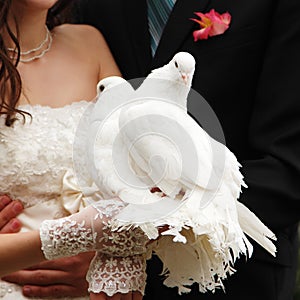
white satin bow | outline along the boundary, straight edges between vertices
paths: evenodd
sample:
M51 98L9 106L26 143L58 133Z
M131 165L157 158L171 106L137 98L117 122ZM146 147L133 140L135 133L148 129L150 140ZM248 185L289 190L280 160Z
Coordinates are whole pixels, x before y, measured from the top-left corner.
M75 213L79 211L91 203L91 201L95 201L101 198L101 194L98 187L93 183L92 186L84 187L80 187L74 174L71 170L67 170L63 178L62 185L62 189L60 199L61 203L65 210L71 214Z

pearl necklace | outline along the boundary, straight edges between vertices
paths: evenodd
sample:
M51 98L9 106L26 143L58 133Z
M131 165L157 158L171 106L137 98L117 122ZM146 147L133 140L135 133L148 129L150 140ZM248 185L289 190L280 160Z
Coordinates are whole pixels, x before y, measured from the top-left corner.
M46 36L45 38L38 47L31 49L27 51L20 51L20 56L24 56L26 56L30 54L38 51L42 49L46 44L48 41L48 46L40 53L36 55L32 56L28 58L22 58L20 57L20 62L30 62L36 59L38 59L44 56L50 49L51 48L53 39L51 34L47 27L48 26L45 26L46 30ZM13 52L16 54L18 53L17 49L13 48L7 48L8 51ZM9 57L12 59L16 59L16 57L14 56Z

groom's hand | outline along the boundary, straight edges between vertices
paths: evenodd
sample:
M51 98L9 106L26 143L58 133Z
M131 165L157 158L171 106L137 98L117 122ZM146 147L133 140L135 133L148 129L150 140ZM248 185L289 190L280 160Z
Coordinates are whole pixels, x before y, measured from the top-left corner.
M11 200L8 196L4 195L0 195L0 233L14 233L18 232L21 228L22 224L21 223L16 217L23 211L23 207L20 201L16 200Z
M85 278L89 267L90 262L94 255L94 253L91 252L87 253L83 253L79 255L67 258L59 259L51 261L47 261L25 270L19 271L4 277L3 279L9 282L15 283L23 286L23 295L29 297L49 298L70 297L78 297L88 295L87 288L88 290L88 284Z

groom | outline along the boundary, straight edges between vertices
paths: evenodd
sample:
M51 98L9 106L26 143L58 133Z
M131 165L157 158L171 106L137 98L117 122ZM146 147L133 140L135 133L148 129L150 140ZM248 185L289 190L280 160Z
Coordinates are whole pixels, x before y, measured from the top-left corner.
M145 300L204 299L237 299L292 300L295 278L297 254L297 225L300 213L300 100L300 57L300 0L257 0L245 1L223 0L155 0L174 6L167 20L160 37L154 36L159 42L153 56L151 49L155 48L149 27L148 9L162 15L162 6L158 9L151 7L153 0L91 0L83 1L79 13L82 22L93 25L101 31L107 41L124 77L128 79L146 76L150 70L167 63L177 51L189 51L196 59L196 68L192 88L200 93L214 110L223 128L227 145L237 156L243 167L241 169L249 188L243 191L240 201L245 203L268 226L276 233L278 240L276 244L278 251L275 259L259 246L253 242L255 248L253 256L248 262L243 256L236 265L237 272L224 282L226 294L221 290L215 293L199 294L195 286L191 294L178 296L175 289L165 288L159 275L163 268L156 259L149 261L146 293ZM212 9L221 14L228 12L231 16L229 28L222 34L195 41L192 32L200 29L199 25L190 18L197 18L194 12L208 13ZM198 111L190 109L190 113L197 118ZM158 15L153 25L157 24L162 16Z

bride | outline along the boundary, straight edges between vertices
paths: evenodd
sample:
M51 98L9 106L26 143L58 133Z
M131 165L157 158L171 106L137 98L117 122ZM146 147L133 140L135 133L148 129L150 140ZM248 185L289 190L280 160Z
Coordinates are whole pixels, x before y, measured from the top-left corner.
M96 95L96 85L99 80L110 75L120 75L120 72L112 56L104 39L95 28L83 25L72 25L66 24L58 26L58 18L71 1L55 0L8 0L0 2L0 133L0 191L13 199L20 199L25 209L20 216L23 226L22 231L26 232L38 229L43 220L60 218L77 212L85 205L83 196L72 198L72 191L62 190L63 182L73 179L72 146L76 128L83 113ZM20 286L2 281L0 285L1 299L25 299ZM129 299L134 296L118 295L119 299ZM101 293L90 297L106 299Z

